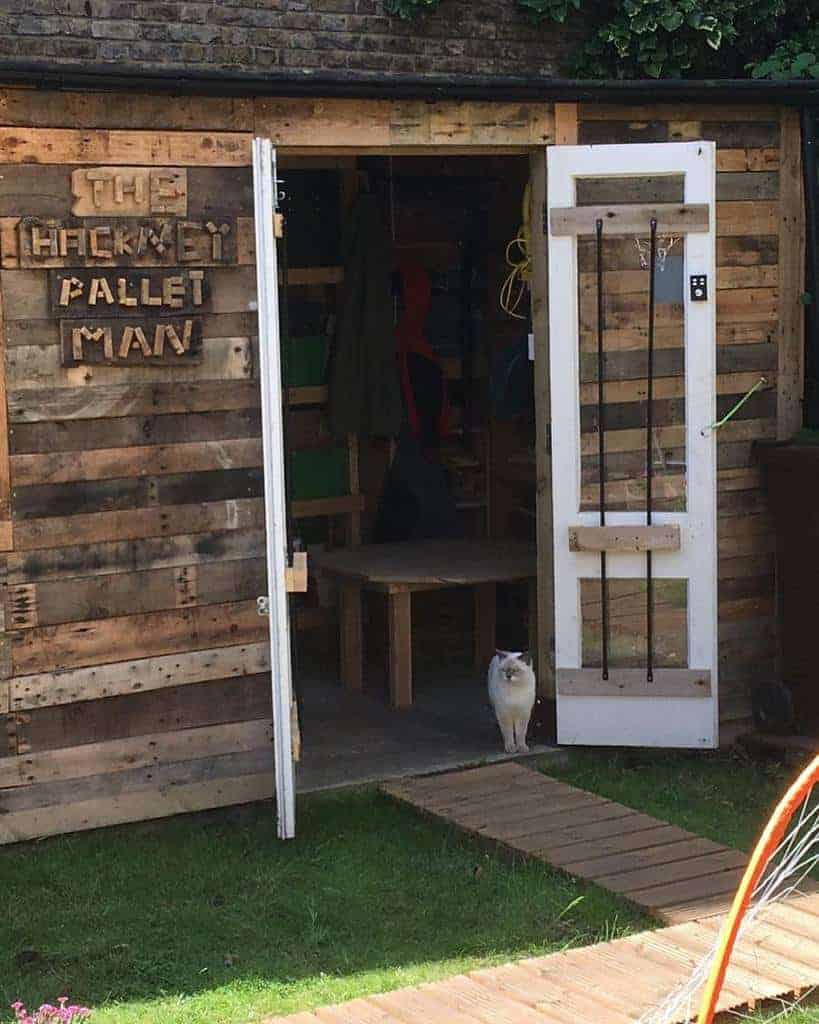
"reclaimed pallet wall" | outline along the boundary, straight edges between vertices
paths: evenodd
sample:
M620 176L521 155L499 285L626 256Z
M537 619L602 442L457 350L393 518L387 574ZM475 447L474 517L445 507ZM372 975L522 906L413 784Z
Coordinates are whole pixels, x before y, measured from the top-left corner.
M252 231L251 108L245 100L164 100L52 96L54 126L0 128L3 305L11 539L5 558L6 698L8 755L0 760L0 842L269 797L272 791L267 622L256 613L256 596L265 592L259 389L255 345L255 272L247 242ZM3 113L37 124L40 96L7 93ZM182 345L186 323L191 325L188 349L177 354L169 327ZM86 130L103 119L123 130Z
M752 450L754 440L776 438L784 407L794 403L777 388L782 351L794 342L780 327L783 311L781 210L785 203L781 167L795 156L784 147L781 121L790 116L773 107L714 107L669 105L634 108L581 104L578 111L580 144L714 140L717 144L717 414L722 417L763 375L768 382L718 434L718 493L720 716L723 724L749 716L752 685L776 677L776 651L774 539L770 514ZM617 385L622 402L617 411L625 416L629 400L638 404L640 387L636 381ZM798 300L799 279L792 274L785 283L791 307ZM784 244L799 247L796 225ZM628 327L628 304L619 297L624 311L621 326Z
M282 100L50 92L17 88L0 90L0 365L0 630L0 843L271 797L273 789L267 621L257 615L255 597L265 592L259 396L255 342L250 145L254 134L267 134L292 154L319 154L334 146L483 149L518 153L553 140L553 113L550 105Z

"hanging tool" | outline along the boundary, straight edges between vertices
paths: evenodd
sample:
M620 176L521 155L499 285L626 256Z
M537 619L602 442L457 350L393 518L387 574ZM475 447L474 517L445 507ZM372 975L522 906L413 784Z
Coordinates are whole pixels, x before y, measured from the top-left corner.
M605 526L606 514L606 494L605 490L606 476L605 456L604 387L604 335L603 278L602 245L603 219L596 219L596 273L597 295L597 365L598 387L598 439L599 505L600 527ZM601 650L602 680L609 680L609 635L607 569L606 552L602 549L600 557L601 601Z
M648 330L646 432L646 525L652 525L653 453L652 449L653 431L653 379L655 311L655 277L657 246L657 220L653 217L650 222ZM649 548L646 553L646 661L647 681L653 683L654 636L652 552Z

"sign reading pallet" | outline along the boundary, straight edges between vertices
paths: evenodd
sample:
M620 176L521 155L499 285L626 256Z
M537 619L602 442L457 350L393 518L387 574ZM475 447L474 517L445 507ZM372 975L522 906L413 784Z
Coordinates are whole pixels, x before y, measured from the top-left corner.
M167 313L175 316L207 310L208 300L204 270L175 269L171 272L154 269L113 273L102 273L97 270L77 270L70 272L50 272L50 296L52 312L57 316L74 317L101 315L134 317L136 309L144 309L154 314Z

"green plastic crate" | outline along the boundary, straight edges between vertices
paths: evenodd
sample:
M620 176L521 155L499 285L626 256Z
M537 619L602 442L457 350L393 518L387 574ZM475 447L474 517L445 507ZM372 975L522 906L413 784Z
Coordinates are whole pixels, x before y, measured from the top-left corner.
M349 492L348 477L348 452L346 447L300 450L291 453L291 479L292 495L294 500L308 500L318 498L343 496Z
M287 348L287 383L289 387L318 386L325 382L325 374L327 354L327 339L325 334L290 338Z

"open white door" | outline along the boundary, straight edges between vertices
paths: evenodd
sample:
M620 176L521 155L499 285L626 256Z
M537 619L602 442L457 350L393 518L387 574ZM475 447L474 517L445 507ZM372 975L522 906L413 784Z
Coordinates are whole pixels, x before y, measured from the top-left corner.
M262 413L266 544L274 746L275 790L279 839L293 838L295 834L295 788L291 710L292 694L290 632L286 579L288 561L287 542L278 281L275 221L278 207L275 151L269 139L255 138L253 142L254 213L257 278L259 361Z
M569 744L712 748L718 743L717 668L716 397L715 292L715 145L708 142L552 147L548 153L549 288L558 742Z

